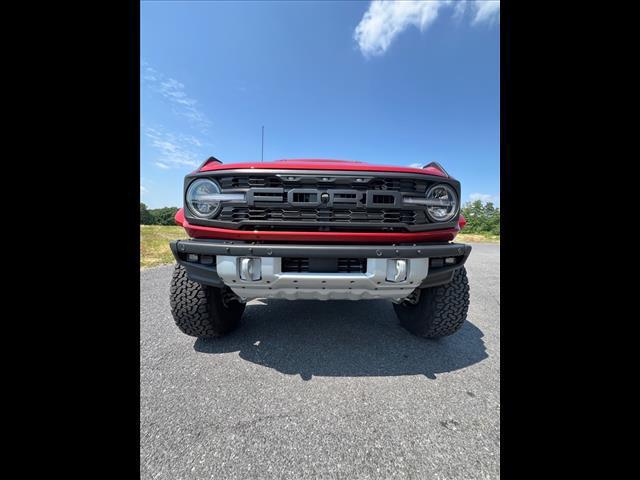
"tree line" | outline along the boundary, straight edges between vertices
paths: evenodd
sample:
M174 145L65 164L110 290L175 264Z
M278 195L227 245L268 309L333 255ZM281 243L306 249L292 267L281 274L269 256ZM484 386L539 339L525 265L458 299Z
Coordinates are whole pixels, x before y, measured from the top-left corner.
M176 225L174 218L178 210L178 207L167 207L155 209L149 209L144 203L140 202L140 225Z
M462 208L461 212L464 216L467 222L463 232L466 233L481 233L495 235L500 235L500 209L495 207L492 202L483 203L480 199L475 201L466 203Z
M462 207L461 212L464 216L467 222L463 232L468 233L482 233L496 235L500 235L500 210L494 206L492 202L483 203L480 199L475 201L467 203ZM140 224L145 225L175 225L174 217L179 207L167 207L155 209L148 209L146 205L140 202Z

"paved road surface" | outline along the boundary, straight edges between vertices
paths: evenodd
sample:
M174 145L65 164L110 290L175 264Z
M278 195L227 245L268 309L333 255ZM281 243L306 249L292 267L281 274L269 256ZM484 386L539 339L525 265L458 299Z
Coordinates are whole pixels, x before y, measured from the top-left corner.
M143 479L354 478L478 479L499 478L499 401L500 263L499 244L474 244L467 266L471 287L471 307L466 325L453 336L436 341L415 338L399 326L389 301L254 301L246 308L242 327L224 339L204 341L185 336L175 327L169 310L168 293L172 265L141 271L141 475Z

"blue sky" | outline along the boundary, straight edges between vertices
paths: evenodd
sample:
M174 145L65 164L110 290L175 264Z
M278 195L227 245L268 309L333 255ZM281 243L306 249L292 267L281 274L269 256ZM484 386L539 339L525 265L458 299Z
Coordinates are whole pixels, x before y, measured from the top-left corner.
M436 160L462 182L463 201L479 198L499 203L500 106L499 101L499 1L366 2L298 1L268 2L142 1L141 6L141 200L151 208L181 205L182 178L211 154L226 163L260 160L261 125L265 125L265 161L283 158L337 158L395 165L421 165Z

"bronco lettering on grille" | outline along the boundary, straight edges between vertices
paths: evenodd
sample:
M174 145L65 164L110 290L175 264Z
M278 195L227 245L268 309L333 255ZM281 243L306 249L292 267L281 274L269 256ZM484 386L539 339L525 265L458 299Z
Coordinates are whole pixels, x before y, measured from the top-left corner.
M327 207L337 206L344 207L348 206L374 208L378 207L393 208L402 206L401 192L390 191L370 190L365 191L341 189L321 190L322 189L297 188L291 189L285 193L282 189L266 188L250 188L247 192L246 198L248 206L254 206L262 204L277 204L295 206L315 207L321 205Z

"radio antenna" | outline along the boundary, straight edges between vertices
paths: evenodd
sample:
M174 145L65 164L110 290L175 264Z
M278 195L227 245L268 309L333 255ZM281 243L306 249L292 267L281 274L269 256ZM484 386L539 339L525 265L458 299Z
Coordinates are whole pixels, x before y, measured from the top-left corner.
M261 156L261 162L263 162L264 148L264 126L262 126L262 139Z

